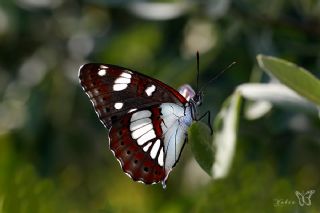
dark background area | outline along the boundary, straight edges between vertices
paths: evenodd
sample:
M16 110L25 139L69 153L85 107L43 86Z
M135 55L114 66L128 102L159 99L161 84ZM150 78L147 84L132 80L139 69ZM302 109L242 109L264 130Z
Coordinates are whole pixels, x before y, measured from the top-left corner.
M320 206L320 124L318 116L295 110L275 108L261 119L250 121L241 116L236 151L230 174L222 180L210 180L193 159L190 149L187 145L178 164L170 176L166 191L159 185L148 186L134 182L123 173L116 160L108 149L107 132L98 120L92 106L78 83L78 69L83 63L96 62L115 64L133 69L158 79L175 88L185 83L196 85L196 50L200 51L200 81L201 85L235 60L238 64L206 88L202 110L211 110L214 115L219 111L223 102L240 84L252 81L253 69L263 75L263 82L269 78L257 68L256 55L261 53L286 59L306 68L319 78L320 58L320 1L314 0L281 1L277 0L261 1L246 0L176 1L144 2L138 1L8 0L0 2L0 212L231 212L320 212ZM297 202L295 191L317 190L312 199L312 205L302 207L296 204L274 205L277 200Z

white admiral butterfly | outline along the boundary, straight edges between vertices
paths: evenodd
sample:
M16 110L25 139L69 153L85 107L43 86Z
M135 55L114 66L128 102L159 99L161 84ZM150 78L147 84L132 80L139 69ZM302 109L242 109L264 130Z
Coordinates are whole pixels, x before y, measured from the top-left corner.
M146 184L153 184L161 181L164 187L169 174L178 161L187 138L187 131L192 122L200 119L197 116L197 106L201 105L202 95L201 91L196 93L188 84L180 87L179 92L160 81L134 71L114 65L106 64L89 63L80 67L79 72L80 83L86 93L91 101L100 120L109 131L109 145L111 150L120 163L124 172L130 176L133 180L142 182ZM199 68L199 55L197 54L197 60ZM208 117L210 121L210 113Z

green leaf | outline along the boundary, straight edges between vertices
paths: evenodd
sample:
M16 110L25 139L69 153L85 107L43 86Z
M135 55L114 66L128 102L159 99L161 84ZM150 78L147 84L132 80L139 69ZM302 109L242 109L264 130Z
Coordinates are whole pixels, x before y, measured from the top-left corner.
M213 178L217 179L218 178L222 178L226 176L230 168L233 158L235 150L237 135L238 124L241 104L241 93L236 91L225 101L221 110L216 117L214 123L214 138L213 145L216 151L215 156L214 163L211 169Z
M313 113L317 113L317 105L303 97L299 95L291 89L286 86L282 84L276 83L246 83L238 86L236 90L241 93L242 97L248 100L250 103L246 102L245 111L245 115L247 119L256 119L264 115L271 110L272 106L276 106L281 107L288 111L289 110L308 112Z
M216 117L214 121L214 129L213 138L210 134L210 131L208 126L200 122L196 122L191 125L188 132L191 149L194 155L196 160L203 170L207 173L214 178L221 178L225 176L228 172L233 158L237 133L241 99L241 94L237 91L233 94L225 101L221 110Z
M237 133L238 124L241 101L241 94L238 92L236 92L232 95L225 101L221 110L216 117L214 121L214 131L213 138L208 127L205 123L197 122L193 123L189 129L188 133L191 149L194 155L196 160L201 167L207 173L214 178L222 178L227 174L233 159L234 152Z
M308 71L290 62L270 56L258 55L257 58L260 67L275 77L282 83L290 88L302 96L319 106L320 106L320 81Z
M209 127L205 124L201 122L194 122L191 126L188 131L188 136L191 148L192 151L196 160L201 167L205 171L211 176L211 169L213 164L214 156L214 151L212 145L212 136L211 136Z

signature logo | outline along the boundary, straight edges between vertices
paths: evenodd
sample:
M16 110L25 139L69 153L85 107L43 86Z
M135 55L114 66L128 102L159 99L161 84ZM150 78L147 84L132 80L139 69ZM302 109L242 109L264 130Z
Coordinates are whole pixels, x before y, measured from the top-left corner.
M312 196L315 192L315 190L310 190L306 192L303 192L295 191L295 194L298 199L300 207L301 206L305 206L303 205L310 206L311 206L311 198Z
M316 190L309 190L305 192L294 191L297 198L298 202L296 200L292 200L287 198L280 198L274 199L274 201L273 205L276 207L278 207L290 205L295 205L299 204L301 207L306 206L311 206L312 204L311 198L314 193L315 195Z

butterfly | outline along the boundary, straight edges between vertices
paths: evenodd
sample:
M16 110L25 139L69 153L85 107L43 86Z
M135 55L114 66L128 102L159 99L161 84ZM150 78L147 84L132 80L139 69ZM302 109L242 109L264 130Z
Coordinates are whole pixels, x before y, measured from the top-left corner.
M304 193L303 192L301 193L298 191L295 192L296 195L298 199L300 207L301 206L305 206L303 205L310 206L311 204L311 197L315 192L315 190L310 190Z
M80 83L83 89L89 98L101 122L109 131L109 146L114 155L118 160L124 172L135 181L142 182L146 184L153 184L161 182L165 189L167 178L179 159L184 146L187 140L187 130L193 121L197 121L203 117L199 117L197 108L202 103L202 92L196 92L188 85L181 86L178 91L158 80L135 71L118 66L109 64L89 63L80 67L79 72ZM198 74L199 72L199 54L197 53ZM209 111L204 115L208 115L208 120L210 120L210 113Z

